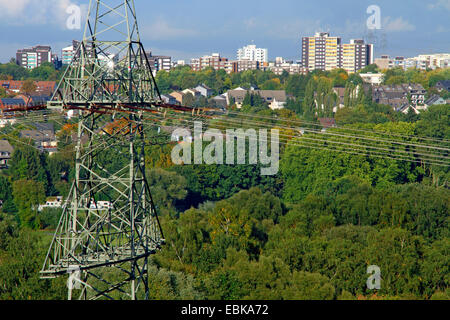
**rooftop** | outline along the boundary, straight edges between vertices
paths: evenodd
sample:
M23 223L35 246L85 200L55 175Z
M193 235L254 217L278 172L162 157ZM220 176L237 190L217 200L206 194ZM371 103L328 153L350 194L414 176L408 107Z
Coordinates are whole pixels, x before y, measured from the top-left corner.
M7 152L11 154L13 153L14 149L11 145L7 140L0 140L0 152Z

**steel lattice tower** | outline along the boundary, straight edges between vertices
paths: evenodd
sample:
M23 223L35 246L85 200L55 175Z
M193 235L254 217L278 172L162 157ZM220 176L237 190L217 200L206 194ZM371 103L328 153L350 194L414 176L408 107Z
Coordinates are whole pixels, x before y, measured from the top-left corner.
M68 298L72 300L73 290L77 290L80 299L118 298L149 299L148 272L149 257L161 249L164 240L145 174L144 148L145 144L143 117L145 111L155 109L161 101L146 54L140 40L133 0L90 0L88 15L83 39L48 105L49 108L76 110L80 113L78 127L76 154L75 178L41 273L41 278L54 278L69 274L77 274L75 287L69 286ZM126 159L126 166L118 167L110 162L116 158Z

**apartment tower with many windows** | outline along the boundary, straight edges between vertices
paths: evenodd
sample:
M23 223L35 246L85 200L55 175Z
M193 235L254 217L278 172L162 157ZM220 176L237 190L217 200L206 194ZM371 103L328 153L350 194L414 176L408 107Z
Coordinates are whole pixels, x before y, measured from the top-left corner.
M52 52L50 46L43 46L39 45L37 46L18 50L16 54L16 62L18 65L28 69L33 69L41 66L45 62L52 63Z
M310 71L316 70L329 71L338 68L342 68L350 73L354 73L368 65L373 63L373 45L369 44L365 44L364 40L351 40L349 44L342 44L342 41L340 37L331 37L329 33L323 32L316 33L314 37L303 37L302 42L302 64Z

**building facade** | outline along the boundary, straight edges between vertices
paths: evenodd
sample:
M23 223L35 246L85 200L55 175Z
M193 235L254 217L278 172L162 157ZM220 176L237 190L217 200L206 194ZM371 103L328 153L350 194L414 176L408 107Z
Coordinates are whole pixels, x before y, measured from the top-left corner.
M247 94L251 94L256 95L262 98L268 105L270 109L275 110L283 109L286 104L288 96L284 90L247 90L243 88L238 88L233 90L229 90L226 94L227 104L229 106L231 105L232 101L236 104L237 108L241 108L243 104L245 98Z
M37 46L18 50L16 54L16 62L18 65L28 69L33 69L39 67L46 62L52 63L52 52L50 46L45 46L39 45Z
M368 83L372 85L381 85L384 80L384 74L382 73L359 73L360 76L365 83Z
M338 60L341 41L341 37L331 37L329 33L319 32L313 37L302 37L302 63L304 67L308 68L309 71L317 70L330 70L338 68Z
M75 56L79 57L80 55L78 52L79 47L81 44L81 42L77 40L72 40L72 45L62 49L62 56L61 54L62 65L69 65L72 61L74 57ZM93 57L93 52L92 45L88 44L86 49L88 52L88 57L91 58Z
M229 66L229 62L227 58L221 57L219 53L214 53L210 56L204 56L200 58L194 59L191 60L191 67L193 71L200 71L206 68L210 67L216 70L225 70L230 67Z
M237 59L238 61L243 60L256 61L262 64L268 63L268 49L262 48L257 48L256 45L249 45L244 47L237 50Z
M246 59L242 59L244 60L231 61L228 63L226 69L227 73L237 73L249 70L257 70L261 68L261 63L258 61Z
M75 54L75 49L73 45L62 49L62 54L61 58L63 66L64 65L69 65L72 61L73 58Z
M159 71L163 70L167 72L170 72L172 68L172 58L169 56L164 56L158 55L156 56L151 53L153 52L146 52L146 55L153 72L156 75Z
M389 57L388 55L384 55L379 58L375 59L375 63L381 70L390 69L397 67L403 68L405 70L412 68L416 68L421 70L425 70L430 69L434 70L438 68L446 68L450 67L450 54L444 54L427 54L419 55L415 57L406 58L402 56L394 57Z
M297 74L301 74L305 75L308 73L308 69L304 67L303 66L301 62L287 61L283 58L281 57L277 57L274 62L270 62L268 68L271 71L277 75L281 75L285 72L286 72L292 75Z
M406 107L412 106L420 109L420 107L425 105L425 96L427 92L422 85L418 84L402 84L398 85L386 85L374 86L372 93L374 102L380 104L389 105L396 110L400 110Z
M357 39L353 39L347 44L342 44L341 37L331 37L329 33L323 32L319 32L313 37L302 37L302 65L310 71L317 70L328 71L339 68L345 69L349 73L355 73L373 62L373 45L364 43L364 40Z
M8 167L8 163L10 160L12 156L14 150L13 148L7 140L0 140L0 169L7 169ZM4 200L2 199L0 199L0 200Z

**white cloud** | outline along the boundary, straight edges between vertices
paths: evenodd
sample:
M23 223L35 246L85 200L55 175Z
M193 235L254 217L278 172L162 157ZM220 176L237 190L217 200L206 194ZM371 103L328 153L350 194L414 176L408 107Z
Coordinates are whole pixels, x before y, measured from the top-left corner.
M450 10L450 0L438 0L437 2L428 5L429 9L435 9L444 8L448 10Z
M384 30L391 32L396 32L413 31L417 28L416 27L401 17L394 19L391 17L386 17L383 21L382 25Z
M367 24L365 20L348 20L348 18L345 22L345 25L340 24L328 29L333 30L332 33L336 35L343 35L352 38L358 38L367 31Z
M174 26L173 22L168 21L162 17L158 17L154 23L150 25L145 25L139 29L141 29L141 35L143 39L150 40L160 40L180 38L193 37L199 34L197 31L185 28L179 28Z
M69 14L65 10L72 5L77 5L76 2L69 0L0 0L0 18L2 18L2 23L10 25L37 25L56 24L65 29L67 19L69 18ZM87 5L80 5L81 11L81 17L83 21L87 11Z
M23 11L30 1L31 0L13 0L15 1L7 0L0 0L0 16L4 17L7 16L16 16L18 15Z

